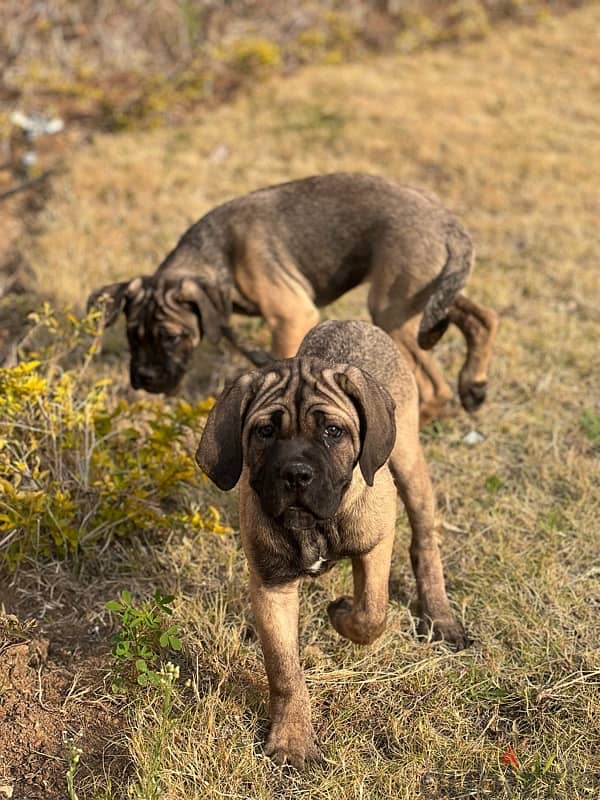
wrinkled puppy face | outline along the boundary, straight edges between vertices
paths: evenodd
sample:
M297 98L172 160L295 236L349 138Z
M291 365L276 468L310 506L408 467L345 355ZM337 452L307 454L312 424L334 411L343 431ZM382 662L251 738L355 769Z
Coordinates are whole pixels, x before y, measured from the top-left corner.
M129 294L124 310L127 317L127 333L130 349L130 379L133 389L143 389L152 393L174 393L185 374L193 352L201 338L198 318L191 307L180 300L178 286L154 286L148 282Z
M102 287L88 298L88 308L103 304L106 326L112 325L122 310L127 317L127 333L131 354L130 377L132 387L155 393L171 393L176 390L187 369L194 349L205 335L213 344L218 341L228 317L227 301L217 287L202 286L196 278L157 278L153 276L146 276Z
M306 359L289 363L291 369L268 373L249 408L244 425L244 461L248 466L250 484L259 497L262 508L267 515L287 528L310 528L316 521L333 517L349 484L360 453L359 418L352 401L340 388L331 369L314 369Z
M265 514L285 528L308 529L336 514L357 465L367 486L373 486L376 473L388 460L396 438L394 402L387 389L358 367L345 364L331 365L317 357L300 357L277 362L272 367L245 373L225 387L208 416L196 453L197 464L220 489L228 491L238 483L243 471Z

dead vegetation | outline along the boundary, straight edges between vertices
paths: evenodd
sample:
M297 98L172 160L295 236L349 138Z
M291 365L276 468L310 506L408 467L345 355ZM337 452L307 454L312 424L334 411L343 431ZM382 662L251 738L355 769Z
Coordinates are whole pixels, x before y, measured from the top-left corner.
M405 798L592 798L600 787L599 427L597 270L600 160L596 31L600 23L597 5L529 27L513 28L461 47L374 58L332 69L316 65L284 80L273 76L233 102L172 127L97 136L71 156L67 170L52 181L52 196L21 245L35 271L40 291L80 307L90 287L153 269L187 225L216 203L267 183L340 168L378 172L432 188L459 212L476 238L479 259L468 291L500 312L502 320L489 400L475 421L462 414L430 427L422 435L446 529L443 550L450 597L476 644L460 655L414 639L414 588L406 555L408 538L404 519L399 520L388 629L375 645L364 650L339 639L325 621L324 606L347 587L350 572L344 565L304 590L300 634L318 732L328 763L298 776L272 766L254 736L268 718L262 659L249 616L244 560L235 534L170 529L168 508L155 532L92 551L84 560L24 562L15 573L4 572L1 601L18 622L6 629L0 704L3 737L13 742L7 700L39 708L49 672L67 664L41 751L32 735L18 749L5 747L0 779L18 798L64 797L70 761L61 731L81 732L81 758L74 779L79 798ZM103 605L123 588L144 599L157 589L176 595L175 619L184 636L179 679L172 694L144 693L126 707L116 705L105 682L111 621ZM124 340L116 331L97 370L125 384ZM459 337L449 333L437 350L448 374L455 375L461 358ZM235 498L205 487L201 501L216 505L235 528ZM91 718L77 715L88 700L111 715L98 741ZM361 291L326 312L338 316L365 315ZM46 752L47 786L25 776L27 762ZM17 652L32 685L22 690L13 680ZM49 640L49 661L29 659L32 645ZM471 447L464 438L475 427L484 439ZM247 335L264 337L256 322L249 322ZM68 693L76 674L78 691Z
M413 0L408 3L386 0L340 2L336 0L277 3L275 14L272 0L246 0L233 4L207 0L161 0L155 3L131 0L125 5L112 0L76 2L72 0L47 0L43 2L7 0L0 11L1 100L28 106L42 103L65 115L70 121L87 122L118 130L141 121L151 123L165 117L175 119L199 104L209 105L231 97L240 87L253 84L267 74L292 71L307 63L339 64L373 51L396 49L405 51L486 37L493 26L509 21L528 25L581 4L581 0L530 0L458 0L450 4L434 0Z

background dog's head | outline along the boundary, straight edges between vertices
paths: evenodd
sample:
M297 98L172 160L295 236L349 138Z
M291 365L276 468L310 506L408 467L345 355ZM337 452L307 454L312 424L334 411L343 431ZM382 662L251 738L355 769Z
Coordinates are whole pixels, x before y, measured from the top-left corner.
M211 411L196 454L197 463L221 489L229 490L237 484L244 466L248 468L248 481L258 496L264 513L286 527L308 527L316 521L334 516L358 466L367 484L372 485L376 471L387 461L395 440L394 403L387 390L366 373L356 367L345 365L332 367L316 359L296 358L280 362L274 367L246 373L226 388Z
M189 277L168 279L142 275L131 280L105 286L94 292L88 300L88 307L103 305L107 327L114 323L122 310L127 318L127 334L130 350L130 379L132 387L155 393L171 393L177 388L187 369L194 349L204 336L214 344L220 339L222 326L227 323L227 314L218 291L200 284L196 279Z

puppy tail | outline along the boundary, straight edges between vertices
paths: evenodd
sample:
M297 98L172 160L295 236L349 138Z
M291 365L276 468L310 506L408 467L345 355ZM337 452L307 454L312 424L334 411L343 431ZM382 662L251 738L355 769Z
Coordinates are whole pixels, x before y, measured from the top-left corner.
M418 345L425 350L431 349L443 335L449 324L448 313L456 295L465 285L473 263L473 247L471 239L462 226L455 222L449 228L446 243L448 258L442 270L435 283L434 290L426 303L419 327L417 339Z

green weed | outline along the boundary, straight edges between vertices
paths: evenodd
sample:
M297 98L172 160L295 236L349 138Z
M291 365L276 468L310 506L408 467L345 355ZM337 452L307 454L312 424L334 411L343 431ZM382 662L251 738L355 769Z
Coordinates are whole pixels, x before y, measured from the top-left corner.
M486 478L485 483L485 487L487 491L490 495L494 495L498 493L505 485L503 480L496 475L492 474Z
M151 599L143 601L139 606L134 605L131 593L127 590L122 590L118 600L110 600L105 607L118 617L120 628L114 636L113 653L116 665L117 681L114 688L121 691L126 690L129 681L133 677L138 685L143 687L150 686L158 687L165 682L165 674L172 674L172 669L167 669L167 656L181 651L182 645L179 631L176 625L168 624L168 618L173 612L170 606L175 598L173 595L164 595L157 589Z
M587 437L593 442L600 442L600 415L591 411L586 410L582 415L580 419L580 425Z

